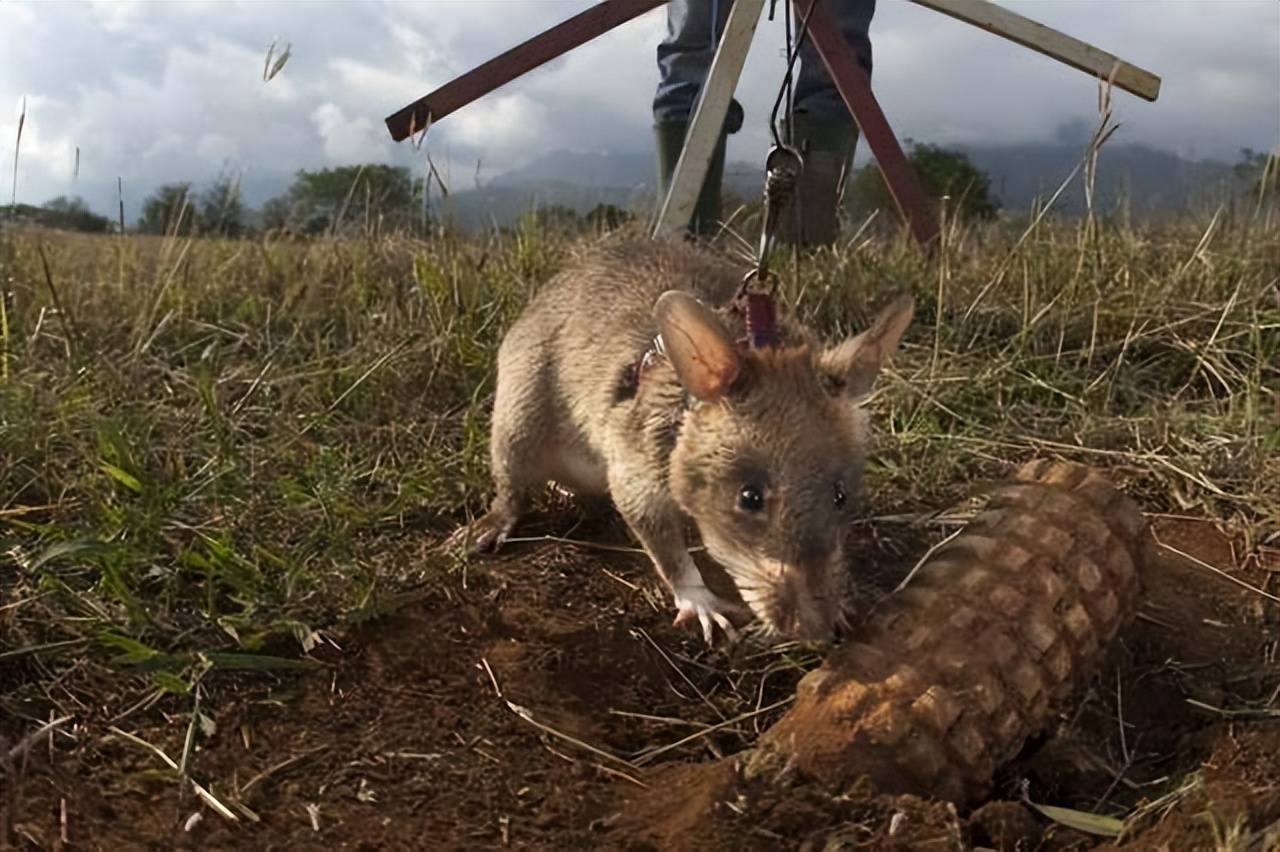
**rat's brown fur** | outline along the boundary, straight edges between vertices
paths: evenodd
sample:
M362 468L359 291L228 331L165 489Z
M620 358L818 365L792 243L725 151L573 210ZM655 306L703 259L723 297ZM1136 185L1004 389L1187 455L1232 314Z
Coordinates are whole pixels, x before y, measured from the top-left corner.
M866 442L866 419L857 404L910 320L911 300L899 300L864 334L824 351L805 328L781 318L782 349L746 349L732 343L744 334L740 315L723 309L716 317L688 296L710 306L726 306L741 283L743 270L704 249L635 238L613 238L588 246L535 298L507 334L500 349L491 441L495 495L488 514L460 532L478 550L497 549L549 479L580 493L609 494L675 596L681 620L697 617L709 639L713 622L727 628L732 606L708 592L688 553L684 533L686 519L693 519L711 555L725 567L753 611L775 632L795 639L829 636L840 607L844 531L860 490ZM672 346L634 383L634 365L659 333L686 346ZM739 494L747 483L762 490L763 509L752 512L739 506ZM731 367L729 373L712 371L709 362ZM848 496L842 508L836 505L837 490Z

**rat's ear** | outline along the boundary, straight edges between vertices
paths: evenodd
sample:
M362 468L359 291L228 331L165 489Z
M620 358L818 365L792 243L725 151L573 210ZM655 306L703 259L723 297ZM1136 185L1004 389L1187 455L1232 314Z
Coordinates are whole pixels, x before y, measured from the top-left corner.
M819 368L832 382L838 393L853 398L862 397L870 391L881 369L896 349L912 319L915 299L908 293L900 296L882 310L870 328L854 337L824 351L819 360Z
M715 314L689 293L671 290L663 293L655 303L654 314L662 339L663 347L683 387L696 398L703 401L713 401L724 396L740 373L741 361L736 346Z

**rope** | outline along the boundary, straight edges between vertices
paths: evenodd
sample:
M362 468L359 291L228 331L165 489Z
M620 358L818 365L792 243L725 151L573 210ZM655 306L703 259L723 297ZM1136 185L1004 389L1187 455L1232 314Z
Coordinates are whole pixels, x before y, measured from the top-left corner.
M774 144L781 147L784 143L777 126L778 114L785 97L788 108L788 135L790 135L794 121L794 107L792 85L794 64L807 36L810 17L820 0L813 0L800 23L799 31L793 36L791 31L792 17L792 0L786 0L787 7L786 14L787 61L782 84L770 114L770 127Z

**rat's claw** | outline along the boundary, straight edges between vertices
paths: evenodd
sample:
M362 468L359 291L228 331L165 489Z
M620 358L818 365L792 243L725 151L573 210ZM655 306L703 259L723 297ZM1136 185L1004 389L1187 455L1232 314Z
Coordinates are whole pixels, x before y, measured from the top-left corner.
M455 531L445 542L445 548L449 550L462 550L473 554L497 552L508 537L514 525L514 520L491 512L478 520Z
M737 639L737 633L725 614L734 610L731 604L717 597L704 585L693 585L677 586L674 590L675 603L678 610L673 625L680 626L696 618L702 629L704 639L708 645L713 644L715 626L719 626L730 640Z
M848 633L852 628L852 613L843 606L838 609L835 619L835 629L841 633Z

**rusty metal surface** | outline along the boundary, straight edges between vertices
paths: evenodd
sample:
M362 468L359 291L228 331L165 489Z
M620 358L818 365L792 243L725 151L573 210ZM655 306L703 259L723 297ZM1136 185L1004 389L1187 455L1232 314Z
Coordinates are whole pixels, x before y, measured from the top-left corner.
M906 589L892 597L856 636L801 682L795 707L764 735L748 764L748 774L777 773L782 766L823 782L849 786L865 775L884 793L909 793L969 804L987 794L996 768L1014 756L1030 736L1042 730L1092 672L1118 630L1137 606L1147 521L1134 503L1094 470L1074 464L1039 462L1026 466L991 498L986 511L928 559Z
M450 81L434 91L387 117L385 121L392 138L400 141L520 76L626 22L664 4L668 0L604 0L599 3Z
M844 39L820 0L796 0L798 12L801 16L809 12L808 35L827 68L845 103L852 113L878 164L900 213L909 226L914 238L923 246L931 246L938 235L939 226L933 200L926 195L913 168L909 163L871 89L867 73L856 61L853 51Z

